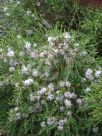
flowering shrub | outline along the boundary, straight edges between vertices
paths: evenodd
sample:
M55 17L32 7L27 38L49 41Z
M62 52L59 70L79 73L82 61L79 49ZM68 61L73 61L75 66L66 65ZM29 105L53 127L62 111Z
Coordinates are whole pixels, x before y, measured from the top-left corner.
M97 50L96 46L101 43L101 38L98 42L99 34L97 37L97 30L101 28L101 14L98 10L96 14L94 11L88 9L87 12L91 14L86 14L84 8L79 18L83 19L84 13L88 19L85 18L77 24L76 14L78 17L78 13L81 8L75 3L68 1L51 0L47 1L32 0L16 1L10 0L6 5L3 10L9 28L6 35L1 39L0 52L0 96L1 100L0 107L0 135L4 134L8 136L78 136L78 135L82 136L101 135L102 113L101 115L102 95L101 91L102 65L102 60L97 54ZM74 23L77 26L82 23L79 27L72 27ZM66 12L68 8L68 18L66 18Z
M45 37L46 41L44 45L37 45L36 43L32 43L21 38L17 36L18 40L15 42L20 46L10 46L6 49L1 51L1 58L3 62L7 67L7 72L4 76L4 79L0 81L3 87L5 81L13 86L15 86L12 91L14 92L13 99L11 103L12 107L14 107L10 109L8 120L8 133L13 136L15 133L19 135L25 134L26 135L35 133L37 135L50 135L54 134L59 135L59 133L66 135L70 133L75 135L77 129L77 135L79 132L79 128L77 128L77 124L80 119L79 112L78 114L79 107L83 105L85 101L81 96L83 93L83 89L88 91L88 87L91 83L96 81L101 75L101 68L96 64L96 60L86 50L81 48L79 43L76 43L76 39L75 35L65 32L63 33L59 32L57 36L46 34Z

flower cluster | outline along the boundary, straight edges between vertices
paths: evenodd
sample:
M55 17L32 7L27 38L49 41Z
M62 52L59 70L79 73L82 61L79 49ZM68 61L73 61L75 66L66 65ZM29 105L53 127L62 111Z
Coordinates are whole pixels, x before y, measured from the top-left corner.
M86 80L87 79L91 81L95 79L96 78L97 78L101 77L102 73L102 70L95 70L95 71L94 73L93 69L87 69L87 71L85 73Z
M64 126L67 122L67 119L62 119L58 120L54 117L49 117L45 123L45 121L41 122L41 127L46 127L47 126L51 127L52 126L56 126L58 130L63 130Z

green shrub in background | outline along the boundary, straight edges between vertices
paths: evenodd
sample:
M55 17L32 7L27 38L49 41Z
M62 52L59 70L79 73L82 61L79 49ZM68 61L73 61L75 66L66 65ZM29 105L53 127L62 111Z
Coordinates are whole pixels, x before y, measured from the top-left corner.
M70 29L70 28L75 29L79 29L81 24L84 17L87 13L87 11L84 7L83 9L79 6L77 2L75 2L68 0L50 0L52 1L48 0L21 0L21 1L14 2L16 1L11 2L11 4L8 4L8 8L9 7L7 15L10 20L13 19L12 23L19 25L18 28L22 26L22 28L31 29L35 31L35 27L37 30L38 26L40 30L40 26L43 29L45 26L45 28L49 28L54 25L59 24L59 27L63 26L63 28Z
M101 104L102 106L101 97L101 81L102 71L101 48L101 34L102 20L101 16L102 16L101 10L85 8L80 7L78 4L68 0L23 0L19 1L13 1L6 3L4 9L5 21L8 22L7 29L7 34L1 39L0 52L0 99L1 97L0 106L0 133L9 136L80 136L97 136L102 134L101 129L102 120L101 117Z
M85 18L87 19L85 20L83 25L82 26L82 31L88 35L90 36L88 37L92 37L91 42L92 43L94 44L97 50L97 55L102 56L102 48L101 43L102 45L102 40L101 36L102 32L101 30L102 28L102 24L101 26L102 22L102 12L100 10L96 10L94 14L93 14L91 10L89 13L89 18Z
M63 28L62 30L67 29L65 30L70 30L72 29L78 31L80 30L81 34L81 38L83 34L84 39L84 42L88 42L88 45L89 43L92 49L94 45L97 49L98 55L101 55L101 44L102 42L101 37L101 33L102 15L101 10L95 9L92 10L92 9L80 7L78 4L69 1L63 0L65 1L47 1L43 0L43 1L32 0L28 1L28 0L25 1L21 0L23 1L11 2L12 3L7 5L8 7L9 8L4 11L6 11L5 16L9 17L8 18L7 22L8 21L13 23L8 23L10 24L16 28L17 34L22 34L22 36L29 37L29 36L33 38L35 41L35 36L36 37L39 36L42 38L43 34L45 33L46 29L49 29L57 24L59 28ZM39 39L40 38L36 38L38 41ZM49 10L48 13L47 12L46 14L47 10Z

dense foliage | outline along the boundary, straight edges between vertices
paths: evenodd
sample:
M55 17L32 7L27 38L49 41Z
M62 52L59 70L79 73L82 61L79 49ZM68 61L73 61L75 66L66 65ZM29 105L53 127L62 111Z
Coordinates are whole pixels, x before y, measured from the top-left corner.
M102 46L101 48L102 40L101 36L102 34L102 14L101 9L93 9L89 7L82 7L78 2L67 0L21 0L17 1L12 0L4 3L3 13L5 18L4 23L1 27L5 27L5 35L1 36L0 53L0 134L8 136L101 136L102 132L101 128L102 124Z

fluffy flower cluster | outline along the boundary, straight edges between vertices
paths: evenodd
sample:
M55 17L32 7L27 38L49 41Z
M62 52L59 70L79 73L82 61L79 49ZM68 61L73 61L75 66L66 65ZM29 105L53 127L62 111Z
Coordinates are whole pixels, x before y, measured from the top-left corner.
M28 79L24 81L23 82L24 86L28 86L32 84L33 83L33 79L29 79L31 78Z
M91 81L95 79L96 78L97 78L101 77L102 73L102 70L95 70L95 73L93 69L87 69L87 71L85 73L86 80L87 79Z
M49 117L45 123L45 121L41 122L41 127L43 127L50 126L48 127L52 126L56 126L58 130L63 130L64 126L67 122L67 119L65 119L67 118L58 120L54 117Z
M14 53L15 54L13 50L11 49L13 48L9 48L7 53L7 57L11 57L10 58L14 57Z

